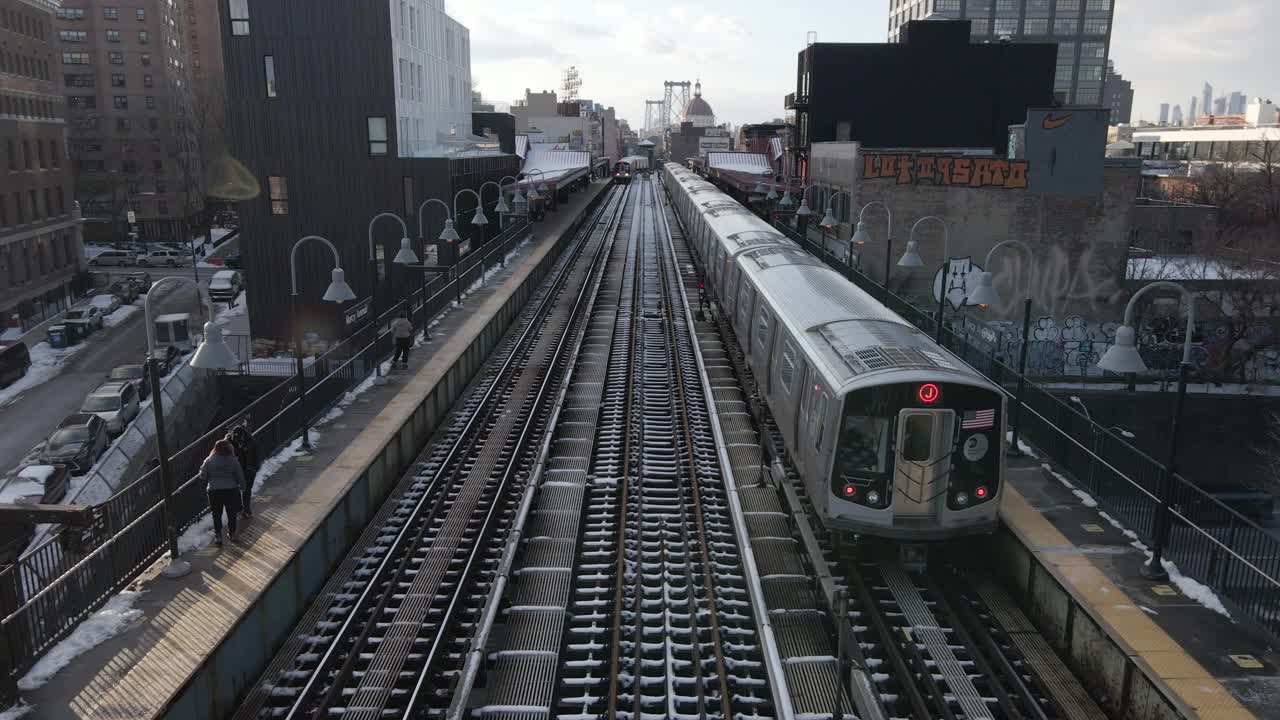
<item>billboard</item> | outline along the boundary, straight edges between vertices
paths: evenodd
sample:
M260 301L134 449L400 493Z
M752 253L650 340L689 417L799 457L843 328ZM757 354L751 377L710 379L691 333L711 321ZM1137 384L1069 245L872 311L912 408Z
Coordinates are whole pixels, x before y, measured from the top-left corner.
M1069 107L1052 109L1029 109L1025 126L1025 155L1029 163L1028 186L1032 192L1058 194L1077 197L1100 193L1102 189L1105 150L1109 126L1110 110L1103 107Z

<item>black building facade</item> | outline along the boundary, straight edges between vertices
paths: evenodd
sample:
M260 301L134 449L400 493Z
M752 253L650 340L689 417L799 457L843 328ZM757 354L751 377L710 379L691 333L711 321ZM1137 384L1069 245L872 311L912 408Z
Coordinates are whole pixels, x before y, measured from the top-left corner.
M472 113L473 125L473 134L482 137L490 134L498 140L501 151L510 154L515 154L515 117L509 113L476 111Z
M816 43L799 52L795 93L786 97L786 108L796 112L796 167L802 176L807 176L808 149L813 142L856 141L875 147L989 148L1001 154L1007 148L1008 125L1024 122L1027 107L1051 107L1055 105L1054 80L1057 46L1052 43L979 43L970 41L970 23L966 20L923 20L906 23L898 43Z
M361 301L369 297L373 282L368 247L369 222L379 213L390 212L404 219L418 254L417 209L426 199L437 198L452 206L456 193L517 173L519 159L510 155L471 157L401 157L390 3L343 0L280 0L263 4L219 0L227 94L230 155L211 169L210 193L239 199L242 253L248 290L250 327L255 338L286 341L292 336L290 254L295 241L313 233L332 241L338 249L347 280ZM320 301L330 280L333 255L322 243L311 241L298 248L297 261L300 329L333 340L343 335L341 308ZM388 266L378 285L377 307L384 308L419 285L419 276L389 263L400 248L401 226L385 218L374 225L374 237ZM443 227L445 212L434 202L424 214L425 237L433 243ZM468 223L476 201L467 194L460 200L458 231L474 242L478 230ZM495 188L485 188L485 206L497 203ZM497 219L490 213L489 236L497 232Z

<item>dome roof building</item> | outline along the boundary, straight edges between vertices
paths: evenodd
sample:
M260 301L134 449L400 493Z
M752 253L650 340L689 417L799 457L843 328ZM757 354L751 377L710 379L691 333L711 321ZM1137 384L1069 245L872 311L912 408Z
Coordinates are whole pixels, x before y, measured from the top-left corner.
M693 123L694 127L713 127L715 123L714 113L708 102L702 98L700 79L696 84L693 98L686 107L684 121Z

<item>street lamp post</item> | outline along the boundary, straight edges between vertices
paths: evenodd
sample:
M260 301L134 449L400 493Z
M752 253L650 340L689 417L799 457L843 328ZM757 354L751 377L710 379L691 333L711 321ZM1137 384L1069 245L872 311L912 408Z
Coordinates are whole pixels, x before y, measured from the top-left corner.
M498 200L493 211L498 214L499 222L499 231L505 229L505 217L512 211L505 201L505 193L501 181L506 179L511 176L506 176L496 182L492 181L485 181L480 187L480 193L482 194L485 187L492 185L496 187L498 191Z
M921 218L914 223L911 229L906 249L902 257L897 264L902 267L919 267L923 265L923 261L919 253L919 243L915 239L916 230L923 223L929 219L942 225L944 235L944 262L942 272L942 282L939 294L936 336L938 344L942 344L943 317L945 309L946 285L946 271L950 259L949 240L949 227L947 223L936 216L928 215Z
M1162 564L1163 551L1168 542L1171 530L1171 504L1176 472L1177 448L1180 422L1185 400L1188 377L1191 365L1192 339L1195 327L1195 298L1182 284L1166 281L1159 281L1148 284L1135 293L1126 306L1123 325L1116 330L1116 341L1096 364L1100 369L1116 373L1135 373L1147 371L1147 367L1136 347L1136 330L1132 324L1136 303L1144 294L1156 289L1172 289L1180 292L1187 306L1187 320L1179 373L1178 389L1171 423L1167 461L1159 490L1159 506L1153 530L1154 543L1151 560L1142 568L1142 575L1149 580L1165 580L1168 576Z
M888 297L889 291L888 284L891 272L892 236L892 210L882 201L874 200L865 204L860 210L855 232L852 238L853 243L857 245L865 245L872 240L867 224L863 219L868 208L878 205L887 213L887 227L883 287L886 301Z
M172 578L180 577L190 572L190 564L182 560L178 543L178 525L173 503L174 484L171 475L169 452L163 411L163 391L160 380L161 370L155 349L154 324L152 317L152 300L159 295L157 289L167 284L190 284L200 295L201 289L197 281L185 277L171 276L159 280L149 290L144 301L144 320L146 324L147 354L146 363L155 424L160 477L163 494L162 509L167 535L170 563L161 571L164 576ZM238 360L222 339L222 328L213 322L212 306L207 297L204 297L207 315L203 338L190 362L191 366L200 369L230 369L236 367Z
M1038 274L1038 265L1035 255L1028 245L1018 240L1005 240L995 245L988 253L984 262L984 270L979 277L978 288L969 296L969 300L983 309L999 303L1000 297L993 284L993 276L989 269L993 257L998 250L1004 247L1012 247L1020 249L1025 254L1028 261L1025 288L1022 340L1020 351L1017 391L1011 442L1007 453L1018 458L1022 455L1018 442L1026 378L1026 366L1028 353L1031 316L1033 301L1031 294L1033 281Z
M424 230L424 211L428 204L436 203L444 208L446 215L445 225L438 239L447 242L455 242L460 238L454 226L454 221L451 208L448 203L437 198L431 198L421 203L417 212L417 219L419 235L422 248L422 260L424 267L420 277L421 310L423 331L425 339L430 340L430 335L428 327L426 285L426 272L425 267L427 256L427 242Z
M300 432L302 448L307 451L311 449L309 438L305 398L306 391L301 329L297 311L298 290L296 268L296 255L300 246L311 239L324 243L331 251L334 257L335 266L331 274L331 282L321 300L339 304L356 298L355 294L345 280L345 275L337 249L329 240L317 235L309 235L301 238L292 246L290 257L291 285L291 314L293 318L296 358L298 397L301 419L301 427Z
M827 200L826 209L823 217L819 224L825 231L834 229L839 223L838 219L835 217L834 208L836 199L841 195L848 195L850 204L853 202L852 194L848 191L841 190L831 195ZM853 264L852 255L853 248L851 242L849 250L848 263L851 269ZM825 239L824 237L824 252L825 250Z
M373 231L375 225L379 219L393 219L400 224L402 231L402 236L400 248L393 260L393 264L406 265L418 263L418 258L411 249L408 230L404 220L397 214L389 212L384 212L376 215L371 219L368 228L368 239L369 259L371 272L370 277L370 312L375 329L373 342L377 343L378 335L377 321L379 317L377 303L378 270ZM381 378L381 356L375 352L376 377Z

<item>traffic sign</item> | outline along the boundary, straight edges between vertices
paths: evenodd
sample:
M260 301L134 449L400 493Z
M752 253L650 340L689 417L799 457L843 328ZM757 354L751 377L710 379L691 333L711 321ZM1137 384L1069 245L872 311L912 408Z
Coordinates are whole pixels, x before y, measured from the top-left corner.
M131 210L127 212L127 220L129 224L136 224L136 215L134 211Z

